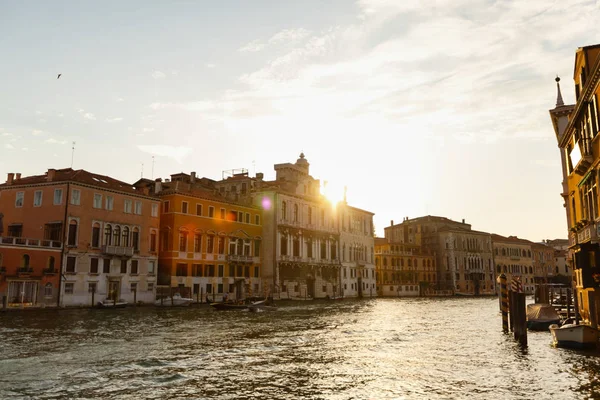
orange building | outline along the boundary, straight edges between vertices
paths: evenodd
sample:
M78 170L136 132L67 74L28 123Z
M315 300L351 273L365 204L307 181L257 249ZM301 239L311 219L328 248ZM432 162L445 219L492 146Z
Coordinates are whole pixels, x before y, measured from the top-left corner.
M5 184L0 185L0 209L3 214L4 229L0 257L10 260L0 290L8 296L9 301L19 299L14 292L38 293L30 296L21 295L21 304L34 305L57 304L61 306L76 306L89 305L108 298L147 302L154 301L157 256L156 247L159 224L159 202L144 189L98 174L68 168L59 170L49 169L45 175L22 177L18 174L9 174ZM15 275L16 260L21 260Z
M161 199L161 220L159 266L159 278L161 285L167 285L173 288L179 288L180 294L190 296L199 301L204 301L208 296L210 300L221 300L226 293L230 299L243 298L254 296L264 296L263 288L269 288L261 281L262 221L261 209L251 205L227 199L214 190L213 181L205 178L197 179L194 172L189 175L183 173L172 175L170 180L154 182L155 192Z
M377 280L378 296L413 296L426 295L429 289L434 288L437 282L437 272L434 255L426 254L419 245L407 243L390 243L388 238L375 238L375 264Z

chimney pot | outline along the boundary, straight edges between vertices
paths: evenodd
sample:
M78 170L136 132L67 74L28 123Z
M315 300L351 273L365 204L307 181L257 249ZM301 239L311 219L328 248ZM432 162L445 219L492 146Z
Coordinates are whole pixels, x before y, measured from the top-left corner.
M21 178L21 173L16 173L15 179L17 180Z
M464 224L465 224L465 220L463 217L462 222Z
M6 183L10 185L11 184L13 183L14 177L14 173L9 173L8 172L7 179Z
M155 180L155 182L154 193L157 194L161 192L162 190L162 180L159 178Z
M48 169L47 176L47 181L53 181L53 180L55 176L56 170L54 169Z
M394 224L394 222L392 219L391 221L391 226L395 225Z
M195 183L196 177L196 172L192 171L194 172L191 172L190 177L190 183Z

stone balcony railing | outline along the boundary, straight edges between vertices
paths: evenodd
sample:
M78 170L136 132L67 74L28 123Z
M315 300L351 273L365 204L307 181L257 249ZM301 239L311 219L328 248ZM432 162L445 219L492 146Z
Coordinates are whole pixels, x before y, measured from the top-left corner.
M251 263L253 262L253 258L252 256L242 255L237 255L229 254L231 255L227 255L227 261L232 262L242 262Z
M27 247L52 248L50 249L61 249L63 244L59 241L55 241L43 239L38 239L18 237L0 237L0 245L20 246Z
M101 248L103 249L102 250L103 254L110 255L125 256L129 257L133 256L134 250L134 248L132 247L115 246L111 245L106 245Z

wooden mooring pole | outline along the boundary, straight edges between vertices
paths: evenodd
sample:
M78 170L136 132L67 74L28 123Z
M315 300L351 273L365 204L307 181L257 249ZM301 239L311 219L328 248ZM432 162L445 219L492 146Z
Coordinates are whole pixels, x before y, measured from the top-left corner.
M502 327L504 333L508 333L509 329L508 322L508 296L507 279L505 274L500 274L500 292L502 320Z
M527 346L527 333L526 310L526 297L525 293L514 293L514 304L513 311L515 314L513 318L514 326L514 338L523 346Z

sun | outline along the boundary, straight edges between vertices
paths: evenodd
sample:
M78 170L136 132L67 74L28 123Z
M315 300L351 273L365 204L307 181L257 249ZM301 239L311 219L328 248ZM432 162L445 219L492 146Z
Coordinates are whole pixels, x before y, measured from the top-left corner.
M321 193L325 198L331 202L333 207L334 207L340 202L344 201L345 195L345 190L344 186L334 183L324 181L321 186Z

